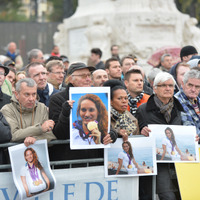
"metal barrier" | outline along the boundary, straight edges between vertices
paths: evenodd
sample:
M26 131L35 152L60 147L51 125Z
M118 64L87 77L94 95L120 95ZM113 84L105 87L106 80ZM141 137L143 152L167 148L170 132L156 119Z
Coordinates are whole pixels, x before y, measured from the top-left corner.
M99 158L93 159L93 158L91 159L81 159L73 160L55 161L50 161L51 168L54 169L54 166L67 165L69 165L69 168L72 168L72 165L75 164L86 164L86 167L89 167L89 164L92 163L104 162L104 158ZM65 144L69 144L70 142L69 138L68 140L54 140L48 143L48 145L54 145ZM152 183L152 199L156 199L156 176L153 176ZM4 148L20 144L22 143L15 143L11 142L9 143L0 144L0 148ZM9 164L2 164L4 165L0 165L0 170L11 169L11 165ZM136 135L138 136L133 136L136 137L144 137L141 135Z

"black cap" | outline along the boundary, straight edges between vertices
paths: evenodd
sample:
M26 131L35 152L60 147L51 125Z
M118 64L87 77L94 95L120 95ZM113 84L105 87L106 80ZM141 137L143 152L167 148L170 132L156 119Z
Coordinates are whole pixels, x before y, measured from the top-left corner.
M9 68L5 66L1 63L0 64L0 68L3 68L5 71L5 77L9 72Z
M182 59L182 57L194 54L197 54L198 53L195 47L189 45L184 47L183 47L180 52L180 56Z
M11 60L9 60L3 63L5 64L3 65L7 66L11 65L15 66L15 62Z
M87 66L86 64L79 62L71 64L67 72L68 75L70 75L74 72L78 70L86 68L90 70L88 71L94 71L95 69L95 67L91 66Z

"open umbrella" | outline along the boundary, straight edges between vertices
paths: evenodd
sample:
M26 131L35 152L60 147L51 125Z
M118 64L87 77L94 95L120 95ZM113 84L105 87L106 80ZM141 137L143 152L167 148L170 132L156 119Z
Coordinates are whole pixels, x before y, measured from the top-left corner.
M164 46L166 47L162 47L156 50L151 56L148 60L147 63L153 66L153 67L157 67L160 63L160 59L163 54L170 54L172 57L172 61L173 65L176 64L176 63L181 61L180 56L180 52L181 48L180 47L168 46Z

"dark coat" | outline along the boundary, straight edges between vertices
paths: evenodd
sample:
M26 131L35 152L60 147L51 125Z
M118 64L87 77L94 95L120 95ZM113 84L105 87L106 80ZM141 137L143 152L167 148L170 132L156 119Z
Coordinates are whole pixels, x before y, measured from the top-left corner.
M171 113L171 119L169 123L167 123L163 115L164 114L161 114L159 109L156 105L154 101L153 95L152 95L147 102L148 103L143 104L137 109L136 113L136 117L138 120L140 131L144 126L148 126L148 124L163 124L176 125L180 125L182 124L181 119L181 111L183 111L183 109L181 105L178 100L174 97L174 106ZM175 183L174 185L174 179L173 181L174 178L176 183L176 175L173 163L169 164L161 163L162 164L157 164L158 169L157 182L157 193L170 192L177 191L178 187Z
M5 105L11 102L10 100L11 98L12 97L6 94L1 91L0 92L0 109Z
M12 136L11 135L11 131L10 127L8 123L1 112L0 113L0 144L10 142ZM4 164L6 159L5 158L6 148L4 151L4 148L0 148L0 164Z
M53 95L50 99L49 106L49 118L53 120L54 120L55 124L53 131L53 132L57 138L58 139L70 139L70 110L71 108L67 101L68 99L69 101L69 88L74 86L71 84L69 84L66 89ZM62 160L75 159L92 158L96 158L103 157L103 150L98 149L94 150L90 149L91 150L70 150L69 145L57 145L52 148L52 149L56 148L56 153L55 151L50 155L52 160ZM110 135L113 141L116 141L117 137L117 133L113 130L111 128Z

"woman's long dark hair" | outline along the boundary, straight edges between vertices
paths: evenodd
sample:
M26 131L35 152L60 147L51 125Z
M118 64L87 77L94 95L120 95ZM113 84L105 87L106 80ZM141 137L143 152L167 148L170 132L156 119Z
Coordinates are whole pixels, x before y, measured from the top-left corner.
M134 158L133 154L132 147L131 143L128 141L126 141L122 143L122 148L124 144L128 144L129 148L129 152L128 152L130 156L131 160L132 159Z
M106 136L108 132L108 113L104 104L98 96L93 94L87 94L83 96L79 99L77 110L77 116L80 116L80 112L81 104L83 100L88 100L92 101L95 105L98 111L98 118L97 116L98 126L99 130L102 134L101 138L104 138L105 134Z
M169 127L168 126L165 130L165 135L167 130L170 131L171 135L170 141L171 141L174 146L176 146L175 136L174 135L173 130Z
M39 162L37 154L33 148L27 148L24 152L24 157L26 157L26 153L27 151L31 151L33 155L33 163L35 166L36 167L41 170L43 169L43 168L40 162ZM26 158L25 159L27 162Z

